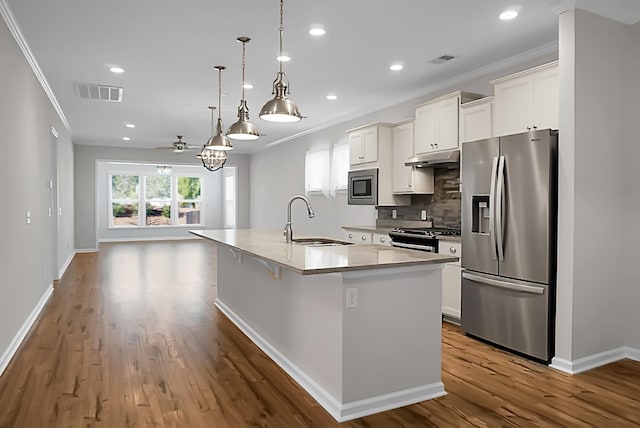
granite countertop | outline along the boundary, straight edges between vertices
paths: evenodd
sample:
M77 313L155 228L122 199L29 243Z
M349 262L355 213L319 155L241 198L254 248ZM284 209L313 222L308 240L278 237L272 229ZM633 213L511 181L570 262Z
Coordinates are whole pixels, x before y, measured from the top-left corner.
M285 242L281 231L268 231L252 229L225 229L221 230L195 230L189 231L193 234L231 248L235 250L281 266L302 275L318 274L408 266L445 263L458 261L458 257L444 256L433 253L408 250L386 246L357 244L332 246L311 246ZM294 239L306 237L301 235L294 235Z

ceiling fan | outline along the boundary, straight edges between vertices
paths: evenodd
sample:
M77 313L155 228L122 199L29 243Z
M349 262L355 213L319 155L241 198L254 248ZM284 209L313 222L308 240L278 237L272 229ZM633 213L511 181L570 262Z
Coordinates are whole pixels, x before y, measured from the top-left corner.
M182 141L183 136L179 135L177 135L178 141L173 142L171 146L169 147L158 147L155 149L166 150L171 150L175 153L181 153L187 151L193 150L199 148L197 147L188 145L186 142Z

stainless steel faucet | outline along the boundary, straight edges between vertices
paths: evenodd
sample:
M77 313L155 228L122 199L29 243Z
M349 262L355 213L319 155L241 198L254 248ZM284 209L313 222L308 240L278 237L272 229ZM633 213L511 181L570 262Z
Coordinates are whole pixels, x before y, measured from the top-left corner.
M291 207L294 200L299 199L303 200L305 202L307 209L309 218L313 218L315 215L313 211L307 198L300 195L296 195L291 198L288 203L287 210L287 214L286 223L283 234L284 234L286 242L288 243L292 242L293 238L292 224L291 217Z

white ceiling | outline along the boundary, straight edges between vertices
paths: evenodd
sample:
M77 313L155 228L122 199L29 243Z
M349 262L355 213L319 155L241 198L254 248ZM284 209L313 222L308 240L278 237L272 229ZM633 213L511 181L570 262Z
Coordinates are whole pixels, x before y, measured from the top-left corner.
M74 143L113 146L146 147L169 146L180 133L189 144L201 146L210 137L210 113L207 106L217 104L217 76L212 66L224 64L222 118L225 128L235 121L240 97L241 69L241 45L234 40L241 35L253 38L247 46L247 80L255 86L246 93L251 119L266 136L255 142L234 142L237 152L252 152L296 134L318 128L423 95L427 87L535 48L558 42L557 9L563 1L517 0L521 15L509 23L498 20L499 13L515 4L510 0L375 0L285 0L284 49L293 59L284 65L291 85L291 97L307 118L296 124L270 124L259 119L257 113L271 95L271 85L277 70L279 0L237 0L233 1L175 0L1 0L7 5L68 120ZM112 103L78 98L73 87L77 82L124 86L124 102ZM606 0L619 6L611 10L628 17L632 8L638 17L638 0ZM322 23L327 35L315 39L307 33L310 25ZM427 62L446 53L457 58L438 66ZM108 71L110 65L122 66L127 72L118 76ZM406 67L400 72L393 72L387 67L396 60ZM324 99L329 92L338 94L335 102ZM128 121L137 125L133 130L123 127ZM600 8L604 1L588 0ZM131 141L122 141L123 136L131 136Z

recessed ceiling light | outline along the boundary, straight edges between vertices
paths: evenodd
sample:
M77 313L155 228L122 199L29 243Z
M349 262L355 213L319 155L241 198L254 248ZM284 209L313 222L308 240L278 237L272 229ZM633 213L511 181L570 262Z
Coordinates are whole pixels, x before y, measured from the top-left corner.
M313 36L321 36L326 34L326 30L321 26L317 25L316 26L312 26L309 30L309 34Z
M245 84L241 86L246 89L253 89L254 86L251 83L245 82Z
M123 68L115 66L111 67L108 69L113 73L119 74L124 73L125 70Z
M403 65L399 63L394 63L396 64L392 64L389 68L393 71L399 71L403 69Z
M290 61L291 58L288 55L284 54L276 57L277 60L281 62L286 62Z
M129 137L122 137L122 140L126 141L130 141L132 139Z
M124 125L128 128L135 128L136 126L136 125L131 123L127 123Z
M499 18L502 20L511 20L517 17L518 15L518 11L514 10L506 10L499 15Z
M326 95L326 99L329 100L335 100L337 99L337 95L332 93L333 94L330 94Z

